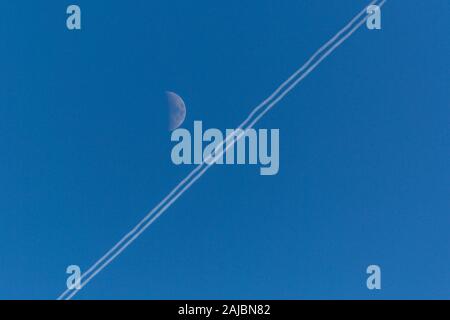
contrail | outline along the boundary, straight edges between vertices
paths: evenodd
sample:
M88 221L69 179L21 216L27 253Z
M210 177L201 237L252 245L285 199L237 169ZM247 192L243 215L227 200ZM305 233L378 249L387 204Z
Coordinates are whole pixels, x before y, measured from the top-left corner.
M245 128L230 145L228 142L230 138L234 138L232 134L226 137L221 146L226 144L226 148L217 153L214 157L209 156L200 164L194 169L162 200L129 232L83 274L80 280L82 284L81 289L66 289L58 298L58 300L63 299L69 300L80 290L94 277L108 265L122 252L184 193L194 183L209 169L209 167L231 147L269 111L293 89L328 56L359 28L367 19L367 15L359 22L345 35L331 47L325 51L330 45L350 28L366 11L366 7L332 38L315 52L308 61L276 89L272 94L256 107L252 111L236 130ZM285 89L284 88L293 80L305 69L307 70ZM251 118L265 106L263 110L254 120L250 122ZM309 66L324 50L325 52L315 63ZM283 89L285 90L275 99L271 103L270 101L280 93ZM386 0L383 0L377 5L381 7ZM121 248L111 256L110 256L119 246ZM375 4L378 0L374 0L369 5ZM99 269L95 270L99 265Z

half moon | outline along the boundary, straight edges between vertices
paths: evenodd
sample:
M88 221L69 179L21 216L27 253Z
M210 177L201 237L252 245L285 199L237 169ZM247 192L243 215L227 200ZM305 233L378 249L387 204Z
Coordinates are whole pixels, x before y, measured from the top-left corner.
M186 114L186 109L185 104L181 97L174 92L166 91L166 94L169 111L168 128L171 131L179 127L183 122L185 118Z

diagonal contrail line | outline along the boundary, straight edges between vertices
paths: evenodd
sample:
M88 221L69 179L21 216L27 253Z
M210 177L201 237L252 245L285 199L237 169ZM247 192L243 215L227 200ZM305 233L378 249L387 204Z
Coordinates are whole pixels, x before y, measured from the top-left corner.
M269 111L293 89L328 56L360 27L367 19L367 15L360 21L345 35L330 48L325 51L325 49L349 29L365 12L365 8L332 38L314 53L308 61L276 89L272 94L256 107L252 111L249 115L234 132L245 127L245 130L240 132L236 139L232 143L228 143L230 137L234 138L232 133L222 142L222 146L226 144L225 151L223 149L212 157L208 157L194 169L156 206L129 232L83 274L80 280L82 284L81 288L77 289L66 289L57 299L70 299L89 282L94 277L109 264L135 240L161 215L194 183L208 170L210 166L228 150L232 146ZM265 106L266 106L260 114L248 125L247 124L256 113ZM284 88L293 80L305 69L307 70L285 89ZM315 63L309 66L324 50L325 52ZM277 98L270 102L278 94L284 89L284 91ZM110 256L116 249L120 247L124 242L125 244L111 256ZM378 4L380 7L387 1L385 0ZM374 0L368 5L375 4L378 0ZM86 280L83 279L91 273ZM101 264L101 265L96 271L95 269ZM156 216L152 216L157 212Z

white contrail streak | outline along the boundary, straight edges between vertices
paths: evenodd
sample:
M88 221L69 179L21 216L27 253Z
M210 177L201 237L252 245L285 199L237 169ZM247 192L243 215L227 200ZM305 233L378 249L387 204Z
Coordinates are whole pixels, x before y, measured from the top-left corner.
M83 274L80 280L82 284L81 289L67 289L57 298L69 300L80 290L94 277L108 265L133 242L193 184L204 174L215 161L219 158L245 134L247 130L254 126L257 122L293 89L328 56L360 27L367 20L367 15L360 21L346 34L338 41L326 50L331 44L343 34L366 12L366 7L332 38L315 52L308 61L284 82L266 99L256 107L252 111L236 130L246 127L231 144L227 141L234 136L228 135L222 145L226 144L226 148L222 148L213 158L208 157L194 169L162 200L129 232ZM285 89L284 88L301 73L306 69L306 71ZM265 107L261 113L254 119L250 122L251 118L264 107ZM325 52L315 63L309 66L324 50ZM270 101L279 94L283 90L284 90L279 96L271 102ZM368 5L375 4L378 0L374 0ZM377 4L381 7L386 0ZM117 250L112 256L110 255Z

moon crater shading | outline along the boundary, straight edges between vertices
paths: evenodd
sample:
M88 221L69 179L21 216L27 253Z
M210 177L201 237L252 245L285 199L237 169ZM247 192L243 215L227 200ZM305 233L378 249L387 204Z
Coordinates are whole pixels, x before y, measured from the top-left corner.
M173 92L167 91L166 94L169 111L168 128L170 131L174 130L180 126L183 122L186 116L186 108L184 102L180 96Z

